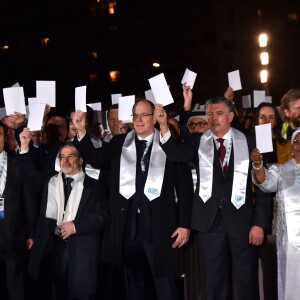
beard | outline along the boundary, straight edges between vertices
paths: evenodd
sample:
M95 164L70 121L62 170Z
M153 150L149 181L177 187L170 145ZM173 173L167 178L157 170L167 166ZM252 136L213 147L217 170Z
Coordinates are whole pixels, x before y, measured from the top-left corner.
M292 124L293 123L295 128L296 128L300 127L300 119L298 118L294 118L296 119L291 119Z

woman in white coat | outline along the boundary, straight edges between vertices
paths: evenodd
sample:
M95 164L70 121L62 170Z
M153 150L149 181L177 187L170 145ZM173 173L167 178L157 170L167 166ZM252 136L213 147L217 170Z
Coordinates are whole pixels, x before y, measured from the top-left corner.
M293 158L282 165L274 165L267 169L263 168L262 157L258 149L254 149L251 154L252 166L253 166L252 173L253 182L264 192L276 192L276 199L278 203L277 229L276 234L278 269L278 299L283 300L290 300L299 299L300 291L300 200L300 127L293 133L291 141Z

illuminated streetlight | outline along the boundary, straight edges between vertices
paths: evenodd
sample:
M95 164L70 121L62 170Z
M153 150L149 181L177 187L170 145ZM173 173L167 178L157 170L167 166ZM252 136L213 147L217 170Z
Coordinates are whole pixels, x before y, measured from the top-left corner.
M260 73L260 77L261 83L267 83L268 79L268 71L266 70L262 70Z
M260 47L266 47L267 45L267 41L268 37L267 34L263 33L264 34L260 34L259 37L259 43Z
M268 65L269 63L269 57L268 52L262 52L260 56L261 60L261 65Z
M154 62L153 65L153 67L157 67L156 68L160 67L160 64L158 62Z

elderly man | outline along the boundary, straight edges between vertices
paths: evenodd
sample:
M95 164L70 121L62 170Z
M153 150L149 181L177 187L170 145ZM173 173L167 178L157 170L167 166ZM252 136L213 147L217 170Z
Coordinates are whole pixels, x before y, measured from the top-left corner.
M56 175L50 178L44 189L41 210L36 232L36 243L32 251L29 266L29 273L34 279L38 278L42 262L46 258L51 259L51 271L53 275L54 293L54 299L89 299L96 294L97 270L97 265L99 249L99 233L104 227L108 217L106 207L106 191L100 183L86 175L82 169L83 160L75 145L67 142L60 147L59 156L61 171ZM30 133L28 129L24 129L20 136L22 152L29 148Z

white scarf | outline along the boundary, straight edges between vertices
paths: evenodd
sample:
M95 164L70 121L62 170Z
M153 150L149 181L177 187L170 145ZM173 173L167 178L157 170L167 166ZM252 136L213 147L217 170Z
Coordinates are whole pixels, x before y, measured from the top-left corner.
M123 144L120 162L120 176L119 193L127 199L129 199L136 191L136 161L137 157L136 153L135 136L134 131L130 131L127 135ZM150 201L155 199L160 196L164 175L166 159L166 155L159 145L160 137L160 132L155 129L154 136L147 177L144 189L144 193Z
M247 142L244 134L233 128L231 128L231 133L233 145L233 149L237 149L234 153L234 175L233 179L231 201L238 210L245 202L249 162L249 154ZM207 130L201 137L198 151L199 161L199 195L204 202L210 199L212 192L214 149L214 141L210 130Z
M62 170L56 175L51 178L48 184L48 195L46 213L46 217L57 221L57 226L59 226L66 222L74 220L76 216L80 202L83 190L83 184L85 173L80 169L77 179L71 192L67 204L65 212L64 209L64 200L65 202L64 185L62 175Z
M7 152L3 150L0 154L0 195L1 197L3 193L5 188L7 175Z

